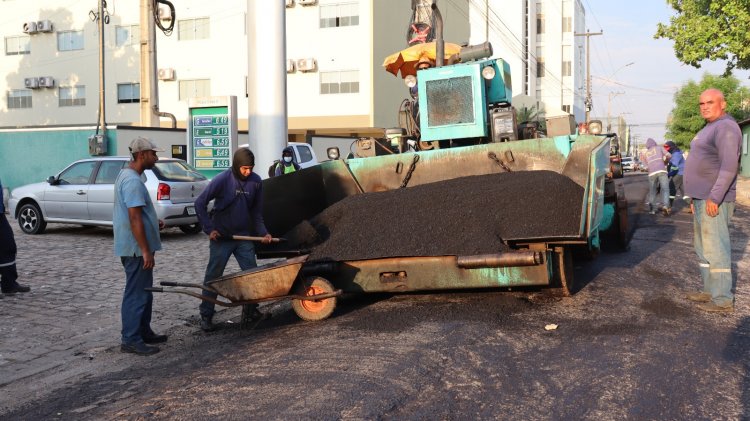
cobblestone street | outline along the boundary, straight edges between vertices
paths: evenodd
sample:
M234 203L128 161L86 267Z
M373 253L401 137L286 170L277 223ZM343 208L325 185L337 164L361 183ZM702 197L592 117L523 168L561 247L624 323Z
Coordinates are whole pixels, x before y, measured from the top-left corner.
M0 407L5 406L8 395L1 390L9 385L42 372L70 367L95 358L102 353L119 354L120 332L120 304L124 282L124 273L119 260L112 252L113 237L111 228L86 228L74 225L51 224L44 235L28 235L21 232L15 220L8 218L14 230L18 249L17 263L20 282L33 288L30 293L5 296L0 302L0 387ZM187 235L175 228L162 231L163 250L156 255L155 281L201 282L207 261L207 238L204 234ZM197 331L197 299L177 294L154 294L153 328L158 332L168 332L177 326L192 325ZM217 316L218 321L240 313L240 309L231 309ZM231 259L226 273L239 270L235 260Z

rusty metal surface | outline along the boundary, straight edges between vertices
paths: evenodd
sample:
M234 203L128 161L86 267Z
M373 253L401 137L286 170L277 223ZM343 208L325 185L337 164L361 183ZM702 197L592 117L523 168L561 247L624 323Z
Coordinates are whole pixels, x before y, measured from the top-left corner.
M397 292L439 290L463 288L484 288L541 285L549 285L553 273L548 254L544 264L529 266L469 269L457 267L456 256L413 257L403 258L391 258L341 262L339 271L328 276L335 286L347 292Z
M506 267L519 266L531 266L540 264L544 262L544 256L542 252L532 251L516 251L512 252L467 256L457 256L456 261L457 266L467 269L472 268Z
M291 288L303 264L309 256L305 255L261 266L241 272L223 276L209 282L208 286L213 289L220 295L234 302L247 301L284 296L289 294Z

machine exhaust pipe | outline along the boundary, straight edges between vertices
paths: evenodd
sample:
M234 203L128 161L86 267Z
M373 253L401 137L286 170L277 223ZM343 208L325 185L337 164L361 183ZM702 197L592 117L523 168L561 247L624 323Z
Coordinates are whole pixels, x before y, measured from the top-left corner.
M445 49L443 31L443 20L440 12L437 6L436 1L433 1L431 7L435 21L436 43L436 67L441 67L444 65L445 53L444 54Z
M457 256L456 263L458 267L467 269L482 268L517 267L518 266L532 266L539 265L544 263L544 253L537 251L520 251L516 252L511 252L492 254L465 256Z
M466 62L485 58L493 56L493 51L492 46L490 42L485 42L480 44L462 47L460 53L458 54L460 62Z

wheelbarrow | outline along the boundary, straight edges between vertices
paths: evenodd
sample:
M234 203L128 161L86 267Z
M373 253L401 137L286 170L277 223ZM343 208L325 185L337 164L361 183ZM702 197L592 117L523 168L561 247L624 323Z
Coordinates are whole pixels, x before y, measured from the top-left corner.
M205 285L192 283L160 282L161 287L146 288L152 292L164 292L184 294L225 307L233 307L264 302L291 300L292 308L301 319L309 321L323 320L331 315L342 292L341 290L335 290L332 284L322 276L305 276L300 271L310 255L302 255L216 278ZM199 289L215 293L219 296L215 299L187 289L178 289L178 287ZM217 299L224 298L229 301Z

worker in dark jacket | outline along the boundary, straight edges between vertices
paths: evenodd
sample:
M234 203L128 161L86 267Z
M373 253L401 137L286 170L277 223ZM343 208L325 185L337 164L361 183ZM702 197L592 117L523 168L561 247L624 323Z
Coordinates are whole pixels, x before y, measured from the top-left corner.
M240 148L234 154L231 168L214 177L208 186L195 201L196 212L205 233L209 235L209 259L204 278L204 285L222 276L230 257L234 255L241 269L246 270L257 266L254 246L251 241L233 239L233 235L246 236L262 236L262 243L270 243L272 239L265 226L262 214L262 185L260 176L252 172L255 162L253 153L247 148ZM201 329L205 331L214 331L213 319L215 304L203 300L199 307L201 318ZM256 304L247 310L252 318L259 320L262 316ZM203 290L203 295L215 299L218 294ZM214 199L212 214L208 214L208 203Z
M679 147L672 141L667 141L665 144L665 148L670 155L670 159L668 165L668 175L670 182L670 208L676 198L681 198L687 202L689 198L684 194L683 181L685 162L683 153Z
M293 151L292 147L288 147L284 148L282 152L282 158L276 165L274 176L278 176L294 172L299 170L300 168L299 164L295 163L293 157Z
M12 229L5 215L5 209L3 199L2 184L0 181L0 292L0 299L5 294L11 294L29 292L31 287L17 283L16 279L18 278L16 267L16 254L17 250Z

